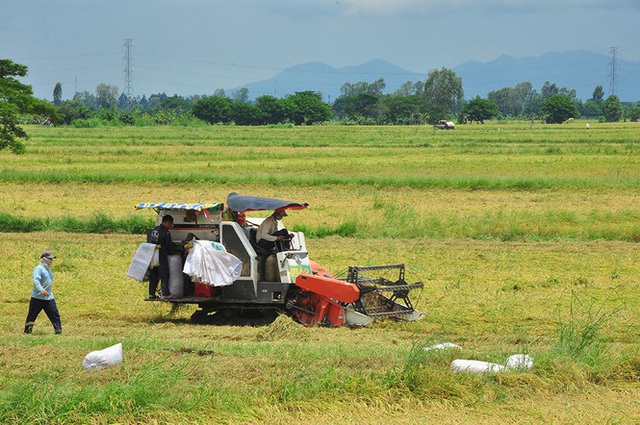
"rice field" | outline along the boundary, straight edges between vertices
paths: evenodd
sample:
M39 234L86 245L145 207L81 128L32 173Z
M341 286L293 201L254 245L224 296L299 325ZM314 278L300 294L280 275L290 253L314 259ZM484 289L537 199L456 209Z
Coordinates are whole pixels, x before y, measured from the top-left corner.
M84 129L28 127L27 153L19 156L0 151L0 245L2 254L0 307L0 423L287 423L293 420L314 423L635 423L640 422L640 262L640 132L636 123L591 124L589 131L582 122L553 126L515 122L460 126L451 132L435 132L431 127L169 127ZM126 277L128 265L152 216L132 207L141 202L223 202L229 192L309 202L310 209L289 213L287 227L305 232L311 258L338 273L348 266L406 262L410 278L426 283L416 300L426 319L413 323L379 321L363 329L304 328L283 316L267 327L194 326L187 320L193 309L144 303L145 286ZM39 317L33 336L22 336L31 287L31 272L44 248L56 252L54 292L62 315L64 334L55 337L45 315ZM501 363L514 353L529 353L535 360L530 372L481 375L452 375L448 366L455 357ZM121 366L89 373L79 367L86 353L122 341L125 359ZM461 345L462 351L427 352L423 348L445 341Z

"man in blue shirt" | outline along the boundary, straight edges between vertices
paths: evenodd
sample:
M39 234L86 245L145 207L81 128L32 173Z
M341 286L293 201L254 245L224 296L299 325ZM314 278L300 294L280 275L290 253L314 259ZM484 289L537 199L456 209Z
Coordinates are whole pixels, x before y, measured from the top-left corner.
M25 335L31 333L37 317L43 309L54 327L55 334L62 334L61 318L52 291L53 275L50 269L51 264L56 257L49 251L44 251L41 255L40 262L35 268L33 272L33 284L34 284L24 331Z

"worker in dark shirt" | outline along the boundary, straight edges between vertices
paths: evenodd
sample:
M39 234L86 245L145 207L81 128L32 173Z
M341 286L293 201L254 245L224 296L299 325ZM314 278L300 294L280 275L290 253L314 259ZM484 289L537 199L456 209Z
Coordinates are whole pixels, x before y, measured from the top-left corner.
M155 227L151 232L148 239L148 243L154 243L159 245L159 267L152 268L149 278L149 299L157 298L156 292L159 281L161 282L161 297L164 299L172 297L169 290L169 267L168 256L173 252L173 243L169 229L173 227L173 217L167 214L163 216L161 224Z

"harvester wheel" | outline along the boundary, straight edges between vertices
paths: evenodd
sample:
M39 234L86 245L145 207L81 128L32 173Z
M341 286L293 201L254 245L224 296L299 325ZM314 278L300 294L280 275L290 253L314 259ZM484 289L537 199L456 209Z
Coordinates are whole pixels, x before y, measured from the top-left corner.
M197 324L206 324L208 316L207 312L201 309L198 309L191 315L190 319L192 323Z
M262 326L267 325L276 320L280 312L276 309L249 309L227 308L222 308L214 311L200 309L195 311L190 318L192 322L198 324L222 325L233 326Z

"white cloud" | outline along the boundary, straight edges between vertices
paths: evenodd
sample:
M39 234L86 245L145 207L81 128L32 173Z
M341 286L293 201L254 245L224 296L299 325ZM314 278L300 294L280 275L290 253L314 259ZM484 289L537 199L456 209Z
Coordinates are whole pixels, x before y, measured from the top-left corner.
M392 0L338 0L346 9L348 15L355 16L373 16L406 15L410 14L433 15L451 12L480 11L505 12L524 11L522 10L532 11L547 12L560 10L596 8L607 9L640 9L640 0Z

